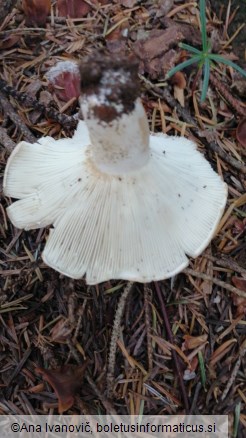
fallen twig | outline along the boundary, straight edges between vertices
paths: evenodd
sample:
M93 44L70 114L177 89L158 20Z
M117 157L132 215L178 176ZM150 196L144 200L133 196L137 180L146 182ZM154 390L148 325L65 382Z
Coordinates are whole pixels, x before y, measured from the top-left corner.
M116 312L114 321L112 331L110 346L108 361L107 384L107 394L108 398L111 398L113 393L113 388L114 372L116 359L116 355L117 343L119 335L121 320L125 306L126 300L133 286L133 282L128 282L128 283L123 292L120 298Z
M216 90L218 90L226 100L237 112L239 114L244 117L246 116L246 108L243 108L242 103L232 95L230 91L225 84L218 79L214 74L210 73L210 80Z
M246 275L246 270L231 258L226 258L224 257L220 259L205 253L202 256L214 262L219 266L224 267L236 272Z
M9 136L8 136L6 128L0 127L0 144L2 144L10 153L14 150L15 146L15 144Z
M243 291L227 283L216 278L203 273L197 272L194 270L187 268L182 271L185 274L190 275L195 277L206 281L210 281L215 284L223 288L244 298L246 298L246 292Z
M228 393L230 389L235 381L237 374L241 364L242 359L245 355L246 351L246 341L244 341L244 342L239 353L239 356L235 364L231 373L231 375L221 396L221 400L223 401Z
M22 120L16 111L10 103L6 98L0 90L0 103L2 107L4 112L12 121L18 128L23 135L25 139L31 143L35 143L36 139L31 132L23 122Z
M148 370L150 374L153 368L153 357L152 340L150 334L151 329L150 318L150 307L149 303L151 294L151 290L145 283L144 288L144 302L145 316L146 334L147 342L148 362Z
M10 95L20 103L24 104L25 106L29 106L36 110L42 112L46 117L51 119L59 123L65 128L74 128L77 126L78 120L74 117L59 113L58 111L51 107L48 108L44 105L37 101L37 100L26 94L18 91L14 88L5 83L4 81L0 80L0 90L6 95Z

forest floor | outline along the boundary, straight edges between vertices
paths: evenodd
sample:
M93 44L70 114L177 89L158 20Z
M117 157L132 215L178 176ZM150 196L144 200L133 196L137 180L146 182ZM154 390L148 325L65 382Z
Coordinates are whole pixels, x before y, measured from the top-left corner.
M0 263L0 414L41 414L61 412L87 414L111 413L124 414L228 414L231 436L243 437L246 421L245 353L246 349L246 209L245 122L237 129L246 112L244 102L246 81L230 67L220 64L212 68L206 102L200 103L201 75L194 64L171 80L166 81L165 76L169 69L186 59L189 54L177 45L182 41L200 49L199 10L196 2L120 0L116 2L75 0L70 2L76 12L66 10L66 1L52 1L52 9L40 25L41 13L23 11L19 2L8 12L0 27ZM59 138L72 136L76 122L73 116L79 112L78 99L69 95L66 102L56 89L52 89L45 75L58 61L77 60L103 47L112 55L135 53L140 61L141 96L152 131L189 137L197 143L199 149L228 185L228 199L225 211L212 242L200 257L191 261L188 269L171 279L151 284L128 284L124 281L112 281L88 287L84 280L72 280L47 267L42 260L41 255L49 231L45 229L26 231L16 229L8 219L6 208L12 201L3 194L3 177L7 159L17 143L23 139L32 143L43 135ZM238 11L229 4L214 11L207 2L207 31L214 51L244 67L243 50L237 51L237 34L231 32L230 27ZM61 113L67 122L66 128L60 121ZM240 23L238 37L244 30ZM114 323L116 312L118 324Z

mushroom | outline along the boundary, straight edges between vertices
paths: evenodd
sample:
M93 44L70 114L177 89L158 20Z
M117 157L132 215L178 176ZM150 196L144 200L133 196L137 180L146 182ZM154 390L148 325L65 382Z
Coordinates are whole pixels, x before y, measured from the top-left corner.
M4 177L4 195L19 199L7 208L9 218L16 227L28 230L52 225L42 256L45 263L66 276L78 279L86 275L87 284L95 284L111 279L124 279L141 282L166 279L182 271L190 263L187 256L198 257L207 246L213 237L224 209L227 197L227 186L197 149L195 143L183 137L149 133L147 118L139 96L138 63L130 59L120 58L113 59L98 55L87 59L81 64L82 92L80 103L84 120L79 122L73 138L56 140L44 136L35 145L23 141L18 144L8 161Z
M55 65L48 70L46 74L46 78L48 79L50 89L54 91L58 98L66 102L73 98L77 99L80 94L80 79L79 68L77 62L70 60L60 61Z

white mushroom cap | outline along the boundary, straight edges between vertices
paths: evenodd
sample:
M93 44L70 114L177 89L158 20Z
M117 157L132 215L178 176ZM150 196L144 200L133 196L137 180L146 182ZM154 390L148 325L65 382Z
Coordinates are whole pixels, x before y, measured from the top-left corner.
M46 75L45 75L50 82L55 83L57 77L62 74L71 73L76 75L79 74L79 69L78 64L76 61L70 60L66 60L64 61L60 61L58 62L46 72Z
M62 61L59 62L48 70L45 75L49 83L49 87L53 90L56 96L61 100L66 102L71 100L72 98L77 99L80 95L80 75L78 63L74 61L70 60Z
M148 134L146 114L138 97L130 107L126 102L113 103L114 112L112 117L110 101L105 94L103 81L99 81L100 93L95 94L90 88L81 101L85 121L80 121L73 138L56 141L47 136L34 145L22 141L9 158L4 177L4 191L6 195L21 199L8 206L8 214L15 227L28 229L42 227L53 224L42 256L45 263L65 275L77 279L86 275L87 284L94 284L111 279L123 279L146 282L168 278L183 270L189 263L187 256L197 257L206 248L213 236L222 214L227 199L227 187L196 148L194 143L182 137L172 137L161 134ZM113 78L117 76L114 71Z

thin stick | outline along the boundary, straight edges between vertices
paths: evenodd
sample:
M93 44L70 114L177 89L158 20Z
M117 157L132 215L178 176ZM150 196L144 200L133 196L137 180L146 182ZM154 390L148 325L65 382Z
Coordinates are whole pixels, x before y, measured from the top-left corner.
M195 411L197 404L199 394L202 386L201 382L198 382L196 386L194 395L191 407L189 413L191 415L195 415Z
M116 312L112 330L110 346L109 353L108 362L107 383L107 398L111 398L113 394L113 388L114 374L116 358L117 343L119 335L121 321L125 306L127 298L131 290L134 283L129 281L123 292L120 298Z
M239 114L243 117L245 117L246 115L246 108L243 107L241 102L232 95L232 94L226 85L213 74L211 72L210 76L210 80L215 89L221 93L222 95L227 101L237 112Z
M174 363L178 377L180 385L181 392L186 412L188 415L189 409L189 404L187 395L180 366L176 351L172 348L172 354L174 361ZM174 340L168 317L162 294L158 282L154 282L155 286L159 300L161 307L162 314L169 341L173 344L174 344Z
M74 117L68 116L64 114L60 113L52 107L47 107L35 99L28 95L22 92L17 91L16 89L10 86L2 80L0 80L0 89L6 96L10 95L20 103L24 104L25 106L29 106L36 110L41 112L47 117L57 122L65 128L73 128L77 126L78 120Z
M0 103L5 115L8 116L17 127L23 135L25 139L31 143L35 143L36 139L31 132L24 123L23 121L17 112L1 91L0 92Z
M215 278L203 273L197 272L191 269L187 268L182 271L182 272L188 275L194 276L195 277L206 281L210 281L219 286L223 288L244 298L246 298L246 292L243 291L227 283L216 278Z
M16 145L15 144L9 136L8 136L6 128L0 127L0 145L1 143L10 154L14 149Z
M232 259L230 258L226 258L223 256L224 257L220 259L205 253L202 256L214 262L219 266L221 266L240 273L246 275L246 270Z
M145 319L146 331L147 343L148 363L148 370L150 374L153 368L153 353L152 344L151 333L150 312L149 297L150 299L151 290L145 283L144 286L144 299Z
M226 397L230 389L234 383L237 376L237 374L241 364L241 356L239 356L237 360L231 373L231 375L221 396L221 401L223 401Z

